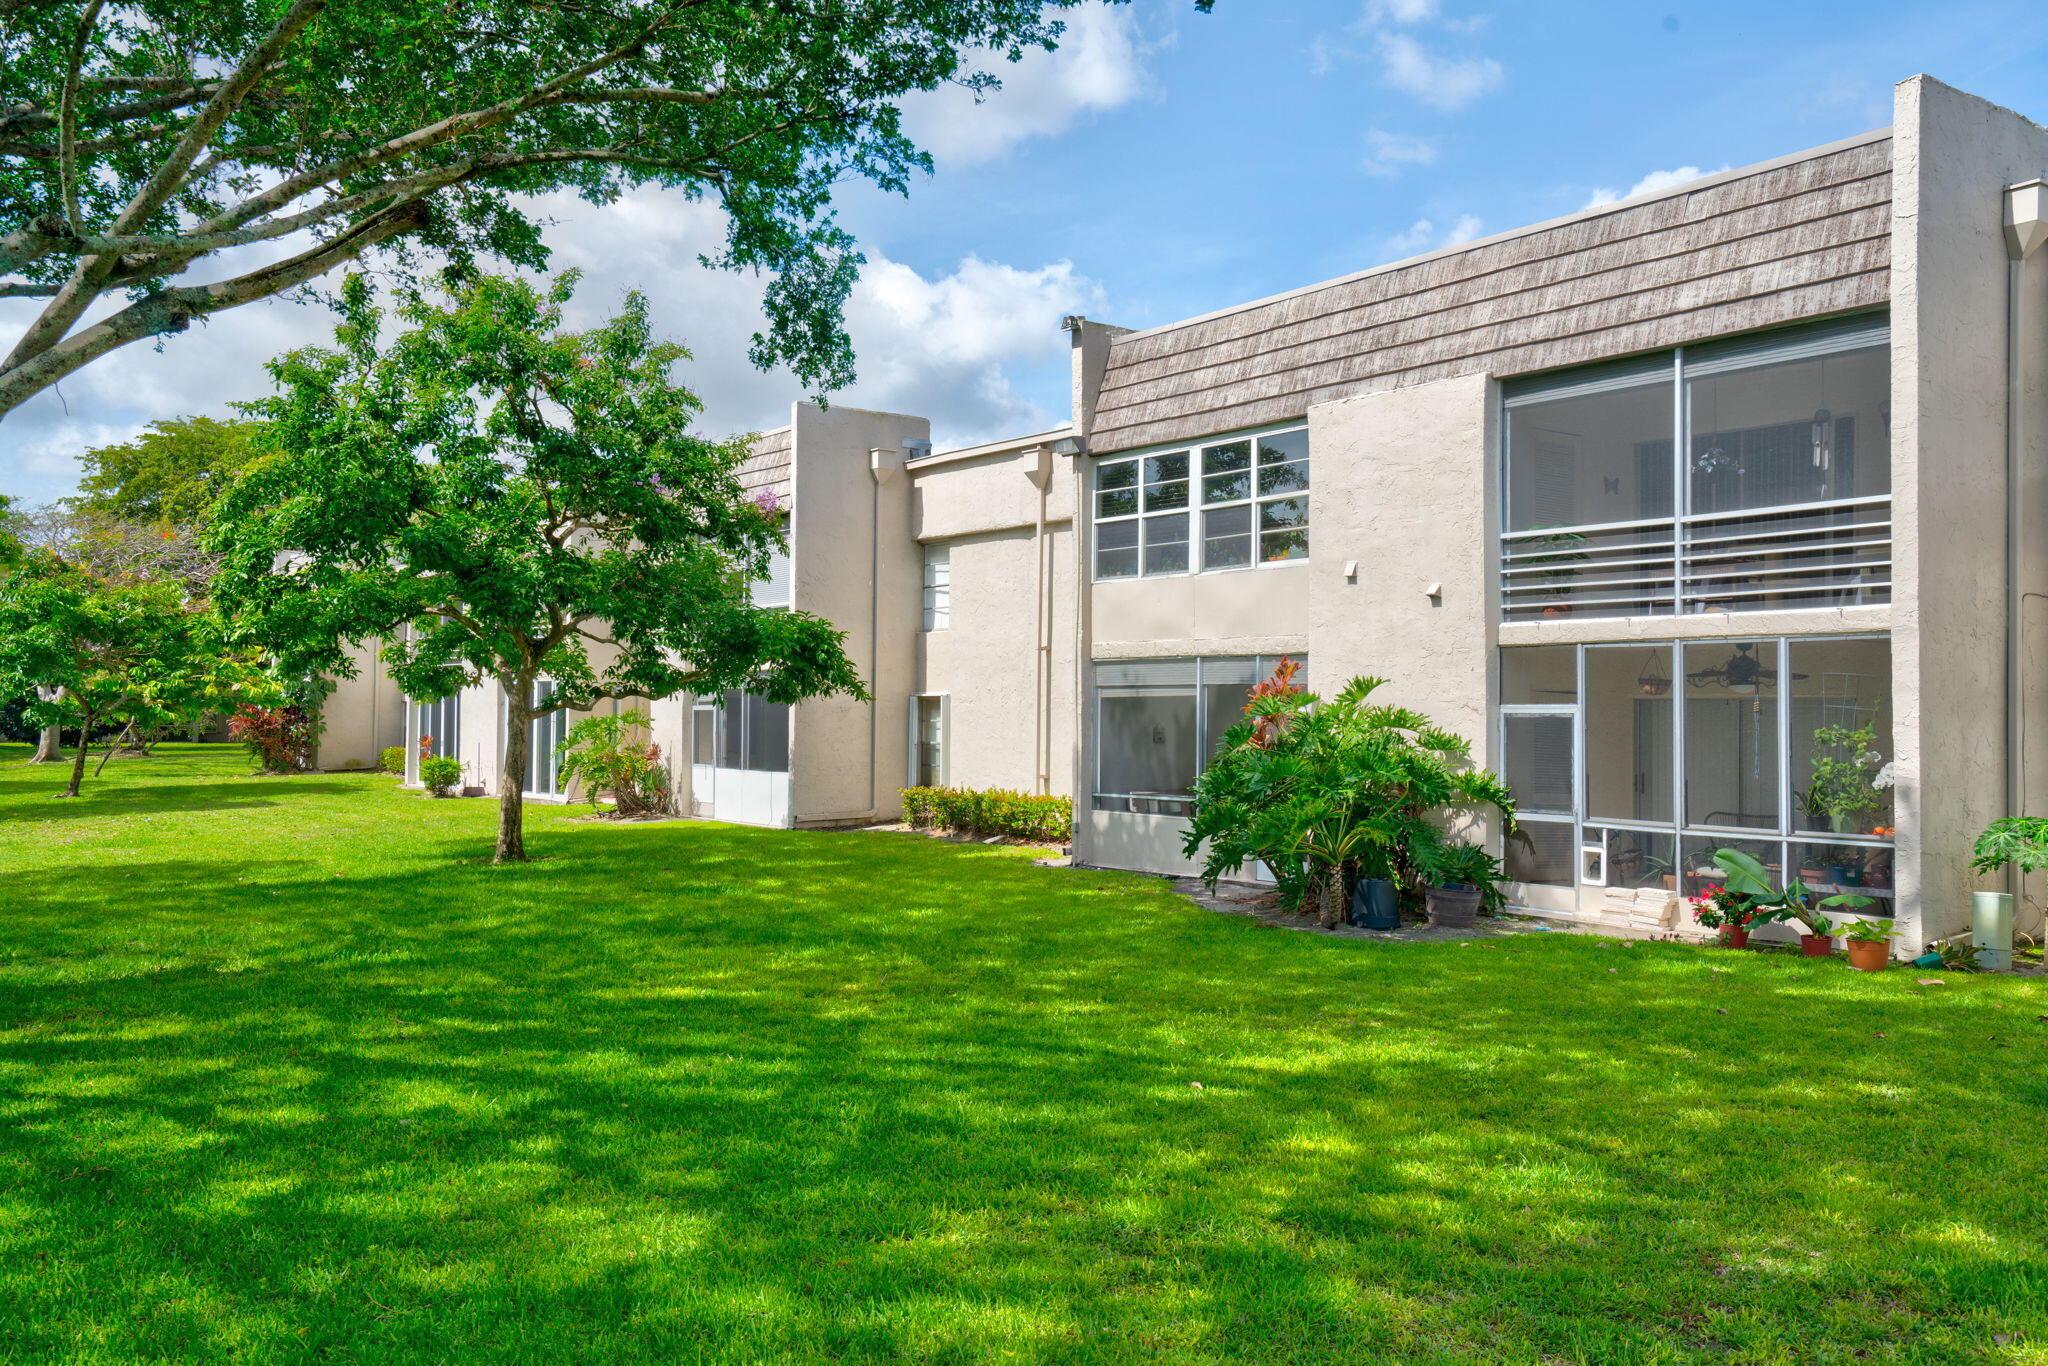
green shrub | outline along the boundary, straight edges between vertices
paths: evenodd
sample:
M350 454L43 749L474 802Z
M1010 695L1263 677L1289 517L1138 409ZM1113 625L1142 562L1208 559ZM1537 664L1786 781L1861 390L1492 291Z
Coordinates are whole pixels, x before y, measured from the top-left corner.
M1031 794L1008 790L914 787L902 789L901 798L906 821L915 828L943 830L974 838L1000 836L1062 845L1072 839L1073 805L1069 797Z
M458 759L446 756L427 756L420 761L420 779L434 796L444 796L453 791L462 779L462 765Z
M572 779L582 778L590 805L597 808L601 794L611 794L618 815L673 814L675 802L659 745L631 743L629 735L650 725L647 713L630 710L611 715L593 715L576 722L554 749L560 764L558 782L565 791Z
M391 774L402 775L405 767L405 752L403 746L390 746L381 750L378 766L380 770Z

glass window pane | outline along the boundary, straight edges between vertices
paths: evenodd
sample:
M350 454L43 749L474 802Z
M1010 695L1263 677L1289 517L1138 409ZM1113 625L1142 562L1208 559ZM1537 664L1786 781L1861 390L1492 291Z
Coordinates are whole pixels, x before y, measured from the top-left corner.
M1895 853L1891 846L1794 842L1787 850L1802 882L1817 899L1840 894L1870 897L1873 904L1862 908L1830 907L1827 913L1838 918L1853 916L1891 919L1896 916L1894 871Z
M1147 457L1144 462L1144 481L1149 484L1171 481L1185 481L1189 475L1189 459L1187 451Z
M1521 835L1506 841L1504 862L1506 875L1510 880L1532 885L1573 886L1575 881L1573 826L1569 823L1529 821L1521 825Z
M1261 535L1260 554L1264 563L1276 563L1306 558L1308 553L1308 533L1306 529L1268 532Z
M1133 549L1103 550L1098 552L1096 572L1098 578L1107 579L1137 576L1139 567L1138 550Z
M1144 572L1148 574L1184 572L1188 566L1189 514L1181 513L1164 516L1146 518L1144 522Z
M1305 461L1286 464L1272 465L1262 465L1258 472L1258 489L1261 496L1303 491L1309 487L1308 465Z
M1251 508L1248 504L1211 510L1203 514L1203 568L1208 569L1241 567L1252 562Z
M1779 759L1781 746L1777 722L1778 654L1776 642L1694 642L1685 646L1685 824L1695 826L1777 829L1779 825Z
M1621 390L1535 402L1511 408L1508 417L1508 530L1519 531L1671 516L1673 509L1672 484L1673 384L1662 376Z
M1274 530L1307 525L1308 517L1308 500L1305 496L1270 501L1259 504L1259 523L1262 530Z
M1791 641L1791 771L1794 829L1887 836L1894 826L1894 795L1889 768L1893 755L1891 711L1890 645L1886 638Z
M1501 702L1507 705L1533 704L1568 705L1578 700L1576 649L1569 645L1524 646L1501 649Z
M1509 715L1503 718L1504 760L1502 776L1514 794L1518 810L1526 813L1574 814L1573 717L1569 715Z
M748 700L746 767L754 771L785 772L789 770L789 740L790 706L749 696Z
M1674 822L1672 728L1675 699L1670 675L1672 650L1667 646L1589 648L1586 653L1585 676L1586 818Z
M1662 888L1675 891L1677 884L1675 857L1676 837L1670 833L1609 829L1605 832L1606 854L1606 886L1624 888ZM1601 832L1588 828L1585 841L1589 844L1597 842Z
M1238 441L1204 448L1202 462L1203 474L1214 474L1229 471L1249 471L1252 459L1250 441Z
M1195 779L1197 763L1196 698L1192 690L1181 694L1139 693L1113 693L1101 697L1100 772L1100 791L1137 797L1184 799Z
M1099 524L1096 529L1097 555L1096 573L1099 578L1134 577L1138 571L1138 547L1141 523L1133 521Z
M1099 492L1097 496L1097 518L1109 518L1135 514L1138 510L1138 490L1132 489Z
M1259 439L1259 459L1261 464L1275 464L1291 461L1306 461L1309 453L1309 434L1305 428L1264 436Z
M1250 685L1239 683L1205 683L1202 690L1204 703L1203 734L1200 753L1204 763L1221 749L1224 735L1231 728L1245 720L1244 709L1249 699Z
M1138 482L1138 462L1131 460L1098 465L1096 480L1098 489L1135 488Z
M713 765L716 760L716 727L718 712L710 708L696 708L693 712L692 747L692 762L699 765Z
M1889 493L1890 349L1877 347L1835 355L1760 366L1688 380L1691 511L1703 513L1879 495Z
M1249 471L1208 476L1203 481L1203 500L1205 505L1247 498L1250 494L1251 476Z
M1146 512L1157 512L1188 507L1189 490L1187 481L1173 482L1147 485L1143 495Z
M745 769L744 730L745 726L744 695L740 690L727 690L723 695L718 766L732 769Z

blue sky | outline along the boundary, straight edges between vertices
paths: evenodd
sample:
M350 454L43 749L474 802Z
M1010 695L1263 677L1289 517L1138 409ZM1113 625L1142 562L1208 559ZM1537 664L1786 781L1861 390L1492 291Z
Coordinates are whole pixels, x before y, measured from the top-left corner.
M851 313L863 380L840 401L931 415L943 445L1032 430L1063 420L1067 381L1059 315L1073 311L1132 327L1155 325L1584 207L1595 198L1772 157L1888 124L1892 83L1920 71L2048 121L2048 7L2027 4L1463 3L1459 0L1218 0L1217 14L1196 16L1188 0L1138 0L1127 8L1081 10L1063 52L1006 70L1009 89L978 108L951 94L920 102L908 115L940 160L938 175L905 200L854 187L842 207L872 259ZM687 373L707 400L706 427L733 431L779 425L797 386L744 365L757 285L741 277L705 277L693 255L717 237L716 211L646 191L607 209L555 202L557 263L589 272L579 302L593 318L629 287L649 292L658 326L697 351ZM263 390L262 359L327 333L321 310L281 304L237 310L157 350L130 348L0 423L0 490L39 500L69 491L80 446L124 438L151 417L213 411ZM0 341L21 316L0 310Z

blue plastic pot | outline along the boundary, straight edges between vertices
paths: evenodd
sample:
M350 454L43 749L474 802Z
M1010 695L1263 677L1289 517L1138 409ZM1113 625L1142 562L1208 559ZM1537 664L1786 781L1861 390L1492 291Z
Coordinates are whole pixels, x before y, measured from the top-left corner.
M1401 924L1395 885L1391 880L1377 879L1359 879L1354 885L1350 906L1350 922L1357 927L1381 931L1397 929Z

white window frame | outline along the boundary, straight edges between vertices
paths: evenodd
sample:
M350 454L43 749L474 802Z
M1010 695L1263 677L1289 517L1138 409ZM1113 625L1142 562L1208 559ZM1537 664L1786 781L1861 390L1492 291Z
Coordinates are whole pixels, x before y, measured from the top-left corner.
M1259 525L1263 505L1313 497L1312 451L1290 461L1268 463L1272 466L1300 464L1309 467L1308 487L1271 494L1259 492L1261 443L1274 437L1308 432L1307 424L1299 421L1209 437L1203 440L1100 457L1092 461L1088 492L1093 538L1090 568L1093 583L1110 583L1306 565L1310 550L1286 559L1267 561L1260 553L1267 530ZM1252 553L1249 564L1209 567L1204 564L1206 513L1248 506ZM1240 442L1250 442L1252 457L1247 493L1240 497L1212 503L1203 502L1204 452ZM1149 523L1173 516L1187 517L1187 568L1149 572L1145 566ZM1137 545L1127 548L1135 551L1138 566L1132 574L1103 575L1101 527L1135 523L1138 529ZM1136 467L1133 488L1138 498L1137 511L1104 516L1101 512L1103 495L1124 490L1102 488L1103 473L1128 466ZM1150 490L1185 483L1188 501L1181 507L1150 507ZM1179 455L1187 461L1185 480L1155 479L1152 461ZM1302 524L1273 531L1299 531L1306 539L1314 522L1312 508Z
M931 786L946 786L950 780L950 695L946 693L920 693L911 695L908 718L908 742L906 756L906 786L918 786L922 741L919 727L921 703L936 700L938 704L938 754L937 773Z
M926 543L922 549L921 592L922 620L921 629L926 632L948 629L950 625L950 546L940 543Z

